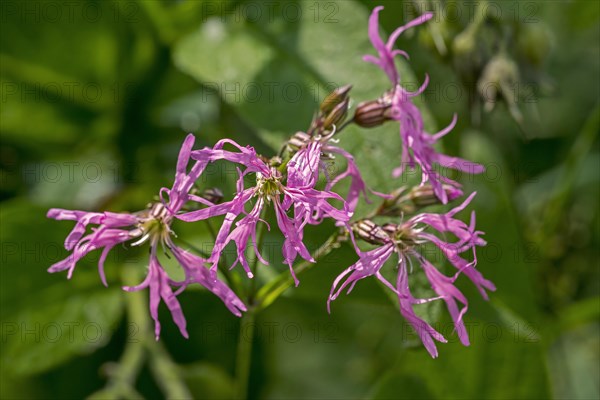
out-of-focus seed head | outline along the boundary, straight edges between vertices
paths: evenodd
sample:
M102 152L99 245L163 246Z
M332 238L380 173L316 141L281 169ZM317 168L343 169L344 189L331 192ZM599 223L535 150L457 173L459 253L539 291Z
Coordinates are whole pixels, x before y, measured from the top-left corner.
M458 57L462 57L473 54L475 52L477 43L476 42L476 37L475 33L478 27L475 24L457 35L455 37L452 43L453 53Z
M536 67L541 67L552 49L554 40L553 39L551 30L543 22L539 21L538 23L532 24L523 24L520 29L517 39L517 48L522 55L533 65Z
M508 107L514 119L518 122L522 122L522 116L517 105L518 101L514 89L519 82L520 78L518 65L515 61L503 53L492 58L485 67L480 78L477 83L477 88L485 104L484 108L487 112L492 111L499 97L503 99Z
M499 92L509 101L514 100L512 97L512 90L514 86L519 80L519 71L516 62L507 56L502 54L493 58L487 63L477 84L480 94L486 103L493 104L496 102L497 93Z

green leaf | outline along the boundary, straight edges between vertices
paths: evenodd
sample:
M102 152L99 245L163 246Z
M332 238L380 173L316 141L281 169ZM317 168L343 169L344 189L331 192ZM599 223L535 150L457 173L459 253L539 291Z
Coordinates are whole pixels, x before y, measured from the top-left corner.
M541 343L521 340L511 332L496 324L491 324L480 321L467 320L471 343L469 348L462 347L455 339L448 344L439 344L440 356L436 359L421 357L418 353L408 352L398 360L398 370L400 374L420 377L434 398L549 398L549 392Z
M0 78L3 90L1 119L2 138L26 148L44 152L62 145L72 145L89 136L97 138L109 136L118 130L122 105L127 101L127 94L147 69L155 52L150 33L142 28L146 22L141 8L137 2L118 3L85 1L78 4L60 5L44 2L28 5L15 1L3 2L7 15L0 28L2 40Z
M107 344L122 314L122 303L121 292L119 288L101 289L82 294L68 295L68 297L57 301L54 297L36 296L39 306L32 309L22 310L12 318L3 321L2 337L3 343L2 363L4 369L15 375L30 375L50 369L76 356L86 355ZM68 288L61 288L62 293L68 294Z
M411 374L401 374L392 371L391 373L385 374L379 382L373 387L371 392L367 398L380 400L387 399L398 399L402 398L411 399L426 399L428 400L437 398L428 390L426 383L418 377Z
M32 205L22 198L3 203L0 213L0 234L2 238L2 265L0 272L2 287L0 292L3 348L1 359L2 368L12 375L28 375L44 371L62 363L77 355L87 354L107 344L122 314L121 291L117 285L108 289L101 286L96 267L86 268L95 263L80 262L71 282L66 279L65 273L47 274L47 267L67 256L67 252L60 248L72 224L45 219L46 210Z
M207 362L200 361L192 364L188 364L180 367L184 378L191 392L195 398L226 399L234 398L234 391L235 385L232 378L223 368Z
M574 303L566 307L561 312L560 323L562 327L568 329L582 324L600 320L600 296L595 296Z
M174 60L178 67L202 83L218 90L225 101L232 105L246 122L256 130L261 138L275 150L296 131L307 129L311 118L319 103L332 88L350 83L354 85L351 95L354 102L376 99L389 89L390 84L385 74L376 67L363 61L361 55L374 52L367 36L368 12L364 7L352 1L333 3L329 16L315 14L315 2L298 2L300 17L296 22L287 20L277 12L270 23L260 24L237 19L210 19L195 32L181 40L175 49ZM364 177L377 190L385 191L403 182L390 180L391 168L399 164L400 144L397 124L391 124L381 128L367 131L350 128L340 136L342 147L354 152ZM399 59L398 63L404 82L414 85L417 81L405 62ZM426 126L434 130L435 124L425 109ZM383 164L379 160L388 160L390 164ZM262 10L264 16L269 10Z
M391 87L385 74L376 67L362 60L362 55L375 53L367 36L368 9L353 1L332 3L326 11L310 1L299 1L297 5L301 18L291 22L280 13L275 13L269 23L255 23L236 18L210 19L195 32L181 40L174 50L174 61L179 68L207 86L218 90L223 97L275 152L292 133L307 128L313 113L322 99L332 88L350 83L354 85L350 95L355 103L376 99ZM375 190L383 192L390 191L407 183L407 178L391 180L391 170L400 164L401 143L396 122L369 131L351 126L340 134L340 146L352 152L366 182ZM406 62L398 59L398 67L404 82L413 90L418 81ZM436 125L426 108L421 104L427 128L434 130ZM284 290L291 285L286 271L277 279L281 284L279 290ZM366 213L370 205L362 204L356 211L357 218ZM337 165L330 173L334 175L345 171L345 165ZM268 304L279 295L279 291L264 301ZM259 297L267 293L269 288L263 288ZM346 189L342 184L339 193L345 193ZM268 15L268 10L262 9L262 15ZM430 310L426 313L437 314Z
M465 192L476 187L478 193L471 205L477 212L477 227L486 233L487 246L478 249L478 269L497 286L498 292L491 295L491 302L497 296L514 314L529 322L535 322L538 315L533 288L533 268L538 259L540 250L535 243L527 242L523 236L523 222L517 211L514 199L514 174L495 144L482 132L470 131L463 136L464 152L469 160L481 163L486 167L486 172L472 178ZM477 314L481 317L486 313L482 312Z
M600 326L596 321L567 332L558 339L550 348L548 352L548 362L552 383L554 397L558 399L594 399L600 397L600 388L598 379L600 372L598 361L600 357L600 350L598 346L598 338L600 334Z

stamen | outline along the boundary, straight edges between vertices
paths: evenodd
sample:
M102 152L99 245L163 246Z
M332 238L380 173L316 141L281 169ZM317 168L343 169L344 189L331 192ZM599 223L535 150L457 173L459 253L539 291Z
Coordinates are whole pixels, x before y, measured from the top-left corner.
M148 233L146 233L142 238L135 242L130 245L135 246L137 246L142 244L147 241L150 237L150 234Z

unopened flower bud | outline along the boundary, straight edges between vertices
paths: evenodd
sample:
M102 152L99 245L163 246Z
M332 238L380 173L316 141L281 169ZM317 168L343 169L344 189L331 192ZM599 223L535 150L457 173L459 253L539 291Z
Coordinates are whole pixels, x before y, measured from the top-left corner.
M421 208L432 205L441 204L443 203L440 200L436 195L433 188L430 184L423 185L413 188L409 194L409 198L412 202L417 208ZM463 195L462 191L454 186L443 184L442 186L444 190L449 202Z
M328 115L333 111L336 106L348 99L348 94L352 87L352 85L346 85L336 89L327 96L323 101L320 106L320 110L324 115Z
M379 244L387 242L389 240L389 236L383 228L372 221L367 219L366 219L355 222L352 226L352 230L357 236L359 238L369 243L374 244Z
M310 135L304 132L298 131L300 132L296 132L288 141L287 144L292 150L296 151L303 147L310 141L311 137Z
M392 223L385 223L385 224L381 226L382 230L386 232L390 237L394 237L399 228L400 227L396 224Z
M347 98L343 100L343 101L333 108L325 118L323 125L324 129L329 129L336 125L337 125L343 122L347 115L349 104L349 99Z
M269 165L272 167L278 167L282 165L283 159L279 156L278 155L271 157L269 160Z
M384 216L398 216L405 212L407 212L405 203L407 200L408 195L405 193L407 189L406 187L402 187L395 190L391 193L389 198L385 199L385 200L379 208L377 215Z
M354 117L354 122L361 127L369 128L381 125L386 121L391 119L388 116L389 112L388 111L391 107L391 99L387 95L379 99L360 103L356 109Z
M435 193L433 187L429 184L413 187L410 191L406 191L406 187L402 187L391 193L391 197L385 200L379 209L377 215L386 216L400 216L405 213L413 213L422 208L432 205L441 205L442 203ZM459 189L453 186L444 184L443 187L449 202L457 198L462 196L463 192Z

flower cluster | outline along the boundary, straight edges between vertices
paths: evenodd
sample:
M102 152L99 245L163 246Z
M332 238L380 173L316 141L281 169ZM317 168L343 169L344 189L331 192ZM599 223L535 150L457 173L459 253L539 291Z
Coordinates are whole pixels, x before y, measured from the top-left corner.
M394 50L393 46L400 35L409 28L422 24L433 17L433 13L427 13L398 28L393 32L385 43L379 35L378 14L384 8L380 6L374 9L369 21L369 37L379 56L366 55L363 59L376 65L384 71L390 80L392 88L383 98L375 101L373 105L364 104L371 113L375 110L369 110L374 107L380 110L382 118L398 121L400 125L400 134L403 145L401 166L393 170L393 174L396 178L403 173L405 164L414 167L417 163L422 169L422 183L430 182L436 194L445 205L448 200L441 184L446 183L457 186L457 183L435 171L434 164L468 173L483 173L483 166L458 158L449 156L436 152L433 147L435 143L453 129L457 120L455 116L450 124L440 132L432 135L425 132L422 115L417 107L411 102L411 98L420 95L426 89L429 79L426 74L425 81L417 91L413 93L407 91L400 84L400 77L395 65L394 59L398 55L409 58L408 54L401 50ZM367 112L361 112L359 120L373 127L373 118L367 118Z
M421 213L399 224L389 223L380 226L368 219L354 222L353 229L357 237L380 247L364 252L355 244L360 259L340 274L333 284L328 301L328 310L331 301L336 299L343 290L348 287L348 293L352 290L357 281L369 276L374 276L397 295L401 313L415 330L429 352L433 357L437 357L437 351L433 339L442 342L446 342L445 338L431 326L416 315L413 309L413 305L440 299L444 299L454 323L460 341L465 345L469 345L469 339L462 318L467 309L468 303L465 296L453 284L461 273L465 274L478 288L483 296L487 298L486 289L495 290L493 283L485 279L475 268L477 261L475 247L487 244L480 236L483 232L475 231L475 213L471 214L471 222L468 227L463 221L454 218L455 214L464 209L475 195L474 193L459 206L444 214ZM409 290L407 264L412 268L412 258L418 262L438 297L427 299L415 299ZM418 248L428 243L434 244L458 271L451 277L444 275L424 257ZM381 269L393 254L397 255L397 277L395 286L383 276ZM450 233L459 239L455 242L446 242L435 235L426 231L428 228L440 234ZM468 261L460 256L471 249L473 254L473 261ZM463 307L459 312L456 301L463 303Z
M463 320L468 305L467 298L453 285L460 275L466 275L487 299L486 290L496 290L476 269L476 247L486 245L476 228L474 211L468 225L454 216L469 205L475 193L447 213L419 212L422 208L435 204L445 204L463 196L460 185L433 170L434 163L471 173L482 172L482 166L435 152L434 144L454 127L456 119L444 130L432 135L424 131L422 114L410 100L424 90L425 85L414 94L402 88L394 59L399 55L409 58L405 52L393 48L397 37L407 29L423 23L432 17L426 14L397 29L384 44L379 34L378 15L383 7L376 7L369 20L369 35L378 56L366 55L365 60L379 66L389 77L392 87L378 99L358 105L353 118L348 119L350 85L338 88L324 100L306 132L297 132L285 143L277 156L266 159L249 146L244 146L226 138L209 147L194 149L195 137L191 133L186 137L179 154L173 186L159 190L159 200L137 213L92 212L51 209L47 214L51 219L76 221L75 227L65 240L65 248L72 254L50 267L49 272L67 271L70 278L78 261L94 250L101 250L97 268L105 286L104 263L110 250L119 243L139 246L148 242L150 254L146 278L137 286L123 288L127 291L149 290L149 303L157 340L160 333L158 310L161 300L166 304L183 336L187 337L186 322L177 296L191 284L198 283L219 297L233 314L240 316L248 307L218 274L220 269L229 270L240 264L247 278L255 278L255 265L249 261L248 249L263 266L270 263L261 253L259 231L271 228L265 217L267 210L272 210L282 239L281 254L296 286L300 283L293 268L297 257L314 264L315 260L304 240L306 226L321 224L327 217L335 222L338 240L351 239L359 260L342 272L333 284L327 303L327 309L345 288L349 293L358 281L373 275L396 294L401 315L413 326L432 357L438 356L434 340L443 342L447 340L429 324L416 315L413 306L442 299L446 304L461 342L469 344ZM390 194L377 193L368 188L352 154L338 145L343 128L352 123L365 128L380 125L387 121L399 121L402 144L402 162L422 170L422 183L414 188L403 187ZM186 224L217 218L221 221L211 253L201 256L181 247L172 226L176 219ZM234 163L238 172L235 191L225 202L220 191L199 195L196 186L208 166L217 162ZM413 273L412 261L418 263L437 296L421 300L412 296L409 286L409 275ZM446 276L427 259L420 250L427 245L435 246L457 271L451 276ZM173 256L183 269L184 277L180 282L169 277L159 260L159 247L165 254ZM381 205L366 217L357 219L354 213L362 195L366 202L369 191L382 199ZM326 160L344 159L346 170L334 177L327 175ZM383 266L396 254L397 275L395 283L389 281ZM223 266L224 252L228 244L236 248L236 258L231 266ZM348 180L348 191L340 194L336 191L339 181ZM360 250L360 240L377 247L367 251ZM404 170L400 167L390 172L396 178ZM454 242L444 239L450 234L456 238ZM384 217L386 222L375 222Z

